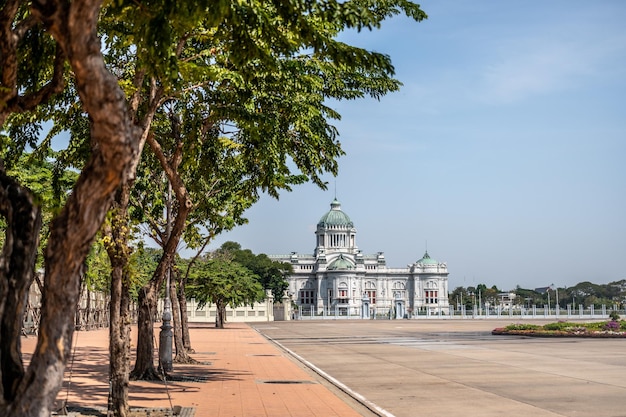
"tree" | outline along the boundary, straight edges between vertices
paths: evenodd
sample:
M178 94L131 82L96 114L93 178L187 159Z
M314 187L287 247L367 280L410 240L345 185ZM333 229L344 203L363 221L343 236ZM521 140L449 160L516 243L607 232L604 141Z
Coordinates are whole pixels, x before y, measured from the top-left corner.
M337 159L342 153L335 128L328 122L340 116L323 103L328 99L352 99L368 95L376 98L399 88L399 82L392 78L393 68L388 57L337 42L335 36L344 28L377 27L384 18L402 11L420 21L425 16L418 6L401 0L396 3L381 2L368 8L357 2L321 4L311 3L302 8L289 9L292 5L253 2L225 9L226 18L218 24L219 30L214 31L215 17L200 13L194 26L183 25L165 34L158 45L168 45L171 61L181 78L173 82L165 77L172 73L153 71L153 85L168 85L166 92L159 88L149 95L152 103L166 103L173 111L146 135L147 142L171 186L176 200L176 208L164 245L163 257L151 281L140 294L139 331L136 363L131 375L135 378L155 378L152 343L154 339L150 313L156 305L156 295L172 262L188 217L197 209L190 185L203 182L214 189L228 191L226 178L239 178L238 188L243 193L229 195L238 210L255 201L262 190L277 198L280 190L291 190L290 186L310 180L322 187L321 173L337 173ZM190 184L186 182L183 167L189 167L196 159L188 157L207 149L235 153L229 164L206 163L203 177L195 176ZM197 218L199 222L210 221L223 212L226 205ZM158 104L151 111L156 120L165 113ZM218 201L207 197L204 201Z
M302 50L311 50L319 77L306 76L319 87L323 97L353 98L368 94L376 97L399 88L388 57L338 43L332 37L344 28L375 28L385 17L402 12L420 21L425 16L418 6L407 1L378 2L365 9L362 2L292 2L288 1L211 4L210 9L204 2L152 3L149 11L130 2L110 2L105 15L106 41L124 43L126 51L136 51L137 61L119 59L121 65L107 70L97 32L101 1L34 0L31 5L16 0L8 0L0 8L0 50L2 66L0 96L0 123L9 122L9 130L29 125L29 115L20 116L41 107L63 89L67 75L81 102L80 110L90 117L78 123L89 127L89 138L82 138L81 148L88 158L66 204L51 225L49 242L45 256L45 296L39 346L26 372L19 361L19 337L12 339L24 310L20 301L32 279L39 220L28 191L0 171L0 213L7 222L0 285L0 295L11 294L13 299L0 303L2 319L1 368L3 381L0 411L7 415L45 415L59 389L73 333L73 309L79 293L81 273L92 240L103 221L108 208L116 195L118 213L123 223L130 183L144 142L149 138L151 122L157 108L172 97L171 92L183 90L205 78L214 83L218 74L221 87L212 103L235 102L249 94L253 75L260 74L258 90L266 93L286 82L289 74L301 73L309 64L292 56ZM288 91L256 101L241 100L244 105L228 109L217 121L239 120L242 133L234 138L246 163L244 173L254 176L257 186L273 195L295 178L288 174L288 154L308 178L323 186L318 175L325 171L336 172L336 158L342 153L333 131L320 113L309 113L315 109L314 101L283 106L284 97L296 97L293 84ZM198 53L182 57L177 54L188 41L213 47L219 54ZM275 116L285 112L279 129L265 141L266 128L276 121L265 117L264 106L273 110ZM177 242L168 244L155 274L158 278L170 263ZM1 140L21 152L27 142L12 135ZM284 79L272 78L281 57L287 57ZM130 56L107 44L106 52L112 60ZM115 250L114 270L127 261L123 250ZM300 134L282 135L292 126L300 126ZM111 289L123 277L113 271ZM39 112L36 121L46 120L48 111ZM117 233L116 246L125 239L123 233ZM50 104L48 110L57 109L59 102ZM321 107L326 114L334 115L331 109ZM119 76L124 73L133 74L126 80ZM204 72L199 70L198 62L203 61ZM71 107L76 100L70 100L65 105Z
M265 254L254 255L251 250L247 249L243 250L240 244L228 241L222 244L218 252L230 255L233 260L249 269L259 277L259 281L265 290L270 290L276 302L280 302L288 287L288 283L284 277L293 272L292 266L287 263L273 261Z
M103 221L116 189L129 176L128 168L137 154L137 148L124 97L115 77L106 69L96 31L101 2L88 0L32 2L30 13L27 4L14 0L3 3L0 10L0 47L2 71L0 94L0 122L4 128L8 117L34 109L62 90L65 64L71 69L83 107L90 117L92 152L63 208L51 223L48 244L44 257L44 298L37 348L26 371L22 365L19 338L26 292L33 278L40 216L30 192L4 174L4 168L0 166L0 214L7 221L6 239L0 264L1 363L2 380L0 414L8 416L46 416L60 388L74 330L73 319L79 294L81 274L92 240ZM20 124L18 116L10 122ZM43 48L32 48L38 44Z
M539 305L540 302L542 302L542 296L537 292L533 290L529 289L523 289L518 285L515 290L516 298L518 300L522 303L527 307L534 305Z
M216 327L224 328L226 306L234 308L244 305L251 305L256 302L262 301L265 297L265 292L258 281L258 277L248 269L226 257L218 255L216 258L199 261L192 270L191 277L193 284L190 289L190 293L195 297L201 308L208 304L214 304L217 310L216 321Z
M448 300L449 298L449 304L452 305L456 305L457 307L463 304L463 299L464 295L467 299L466 293L467 295L467 291L464 287L460 286L454 289L449 295Z

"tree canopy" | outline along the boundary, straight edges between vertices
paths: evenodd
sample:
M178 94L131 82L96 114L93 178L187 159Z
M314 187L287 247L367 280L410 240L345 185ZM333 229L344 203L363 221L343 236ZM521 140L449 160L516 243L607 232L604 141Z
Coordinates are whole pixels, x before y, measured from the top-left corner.
M275 302L281 302L284 295L288 287L288 283L285 277L293 272L291 264L277 261L273 261L265 254L261 254L255 255L250 249L242 249L240 244L231 241L224 242L217 252L230 256L236 262L244 266L256 274L264 289L271 291Z
M262 190L272 195L308 179L323 187L321 172L336 173L338 156L343 152L330 121L340 116L324 104L328 98L350 99L368 95L376 98L398 88L389 56L337 42L336 36L342 29L376 29L385 18L403 13L418 21L426 17L417 4L403 0L324 2L298 0L235 2L188 1L139 3L126 0L104 3L100 0L57 0L28 2L9 0L0 5L0 118L3 159L16 162L27 148L37 148L45 154L53 135L64 130L72 133L69 148L58 160L77 167L80 172L70 195L51 222L45 257L45 297L37 349L25 371L19 353L19 325L24 310L21 300L33 277L41 216L30 191L8 176L0 160L0 214L6 221L6 238L0 265L1 362L2 415L46 415L60 388L73 333L73 315L90 246L114 200L131 184L145 142L159 159L158 147L168 149L152 123L167 103L176 103L178 110L198 108L199 132L219 134L198 135L224 144L221 149L235 149L241 160L239 174L250 197ZM161 164L181 206L190 209L193 203L183 187L187 185L175 170L185 159L174 159ZM155 274L159 278L172 259L182 228L166 244ZM49 134L41 137L44 121L55 120ZM113 268L123 268L124 258L113 259ZM126 235L121 221L117 236ZM120 213L124 213L124 199L119 200Z
M189 294L197 300L201 308L208 304L215 304L217 311L216 326L220 328L224 327L226 305L234 308L244 305L251 305L256 302L262 301L265 297L265 292L256 275L250 270L225 256L219 254L213 258L200 260L192 267L190 277L192 284L189 288Z

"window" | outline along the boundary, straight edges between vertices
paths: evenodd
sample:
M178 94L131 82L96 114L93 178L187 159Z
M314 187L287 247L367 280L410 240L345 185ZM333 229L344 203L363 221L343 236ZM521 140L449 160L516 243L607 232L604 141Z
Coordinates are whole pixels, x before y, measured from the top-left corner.
M397 281L393 283L393 298L396 299L400 298L401 299L405 299L405 285L403 282Z
M370 304L376 304L376 285L374 281L366 281L365 284L365 295L369 298Z
M348 299L348 290L338 290L337 292L338 296L337 299L337 303L342 304L348 304L349 300Z
M314 290L301 290L300 293L300 304L303 305L310 304L314 304L315 300Z
M395 299L399 298L401 299L405 299L405 291L393 291L393 298Z
M425 290L425 303L428 304L437 304L438 302L438 291L429 290Z

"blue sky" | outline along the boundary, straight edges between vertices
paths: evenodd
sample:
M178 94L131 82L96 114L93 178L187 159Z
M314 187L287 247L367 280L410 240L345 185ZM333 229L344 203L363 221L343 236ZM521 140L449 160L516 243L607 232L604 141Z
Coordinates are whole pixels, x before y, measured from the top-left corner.
M218 238L211 249L230 239L259 254L313 253L315 225L336 195L357 228L357 245L364 253L384 252L389 267L401 267L420 259L427 247L431 257L448 263L450 289L482 283L502 289L533 288L553 284L563 288L586 280L602 284L626 278L626 19L626 1L476 1L430 0L419 3L430 17L419 25L405 18L395 18L373 33L346 33L343 40L390 55L404 88L377 101L370 98L333 105L343 116L337 125L346 155L341 158L338 178L327 177L330 186L326 192L311 185L301 186L275 200L266 196L247 213L250 223Z

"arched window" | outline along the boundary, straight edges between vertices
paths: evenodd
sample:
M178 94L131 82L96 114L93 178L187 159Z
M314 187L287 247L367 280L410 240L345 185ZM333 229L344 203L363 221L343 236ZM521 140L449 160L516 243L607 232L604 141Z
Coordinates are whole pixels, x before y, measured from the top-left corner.
M424 295L425 303L428 304L438 304L438 292L437 290L438 286L436 281L431 280L426 283L425 288Z
M313 289L315 284L311 281L307 281L302 284L299 294L300 305L311 305L315 304L315 299L316 291Z
M371 305L376 304L376 283L373 281L366 281L365 284L365 294L369 299Z
M406 287L404 282L398 281L394 281L392 285L392 292L394 299L400 297L398 298L404 299L405 297L405 291Z
M393 289L396 290L404 290L405 288L405 283L400 281L395 281L393 284Z
M342 304L346 304L349 303L349 294L348 287L347 283L343 282L341 282L338 286L338 303Z

